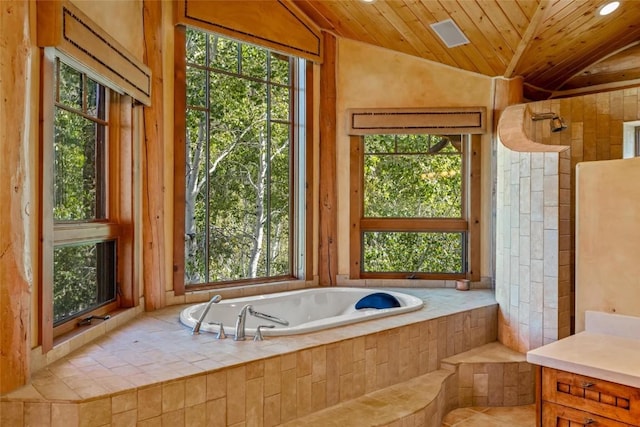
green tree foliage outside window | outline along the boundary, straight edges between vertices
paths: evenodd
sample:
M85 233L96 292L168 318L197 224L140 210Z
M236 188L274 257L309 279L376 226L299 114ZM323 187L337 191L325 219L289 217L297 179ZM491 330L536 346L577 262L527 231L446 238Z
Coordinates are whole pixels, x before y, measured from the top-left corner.
M55 111L54 168L54 218L58 221L84 221L104 218L104 196L101 179L105 175L103 158L105 158L105 88L62 62L57 61L57 99Z
M185 265L185 285L284 276L291 275L291 238L292 184L291 167L293 59L262 48L193 29L186 29L186 93L187 99L186 130Z
M364 272L395 272L418 273L460 273L464 271L464 233L442 232L364 232Z
M371 135L364 138L364 218L462 218L464 213L463 195L464 167L464 145L462 136L424 135ZM461 232L380 230L363 232L363 258L362 267L364 272L391 272L462 273L465 268L465 244L466 234Z
M57 246L54 251L54 325L59 324L82 313L115 299L115 272L112 267L115 263L115 241L75 245Z

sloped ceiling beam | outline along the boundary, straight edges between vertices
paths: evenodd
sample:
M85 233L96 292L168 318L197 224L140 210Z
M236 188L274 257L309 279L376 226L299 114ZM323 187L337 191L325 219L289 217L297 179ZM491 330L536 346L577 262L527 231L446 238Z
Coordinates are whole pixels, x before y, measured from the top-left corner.
M550 4L551 0L541 0L536 11L529 24L512 58L505 71L504 77L509 78L516 77L513 72L517 69L522 57L530 43L536 35L541 22L543 22L546 17L547 11Z

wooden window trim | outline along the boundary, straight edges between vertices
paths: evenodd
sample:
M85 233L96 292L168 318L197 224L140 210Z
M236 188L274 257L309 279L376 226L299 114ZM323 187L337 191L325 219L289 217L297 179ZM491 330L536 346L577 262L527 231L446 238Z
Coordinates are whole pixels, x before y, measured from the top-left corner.
M365 273L361 269L362 233L369 230L384 231L410 231L425 230L425 226L429 227L428 231L466 231L468 235L467 259L468 265L466 274L453 274L417 273L411 278L430 280L466 278L475 282L480 279L479 267L481 262L480 251L481 238L480 233L480 135L470 135L469 151L465 158L466 175L464 193L465 219L397 218L363 218L364 207L363 203L364 185L363 166L364 136L351 135L350 140L350 193L351 197L350 216L350 246L349 250L350 264L350 279L386 278L391 279L408 279L405 273Z
M77 242L112 240L120 237L120 225L116 223L108 223L89 222L85 223L77 224L66 223L53 225L54 237L54 244L59 245Z
M36 1L36 15L38 31L37 36L37 42L39 47L54 47L59 52L65 55L75 68L101 80L101 83L110 82L107 86L112 90L127 94L146 105L151 105L151 88L152 78L150 68L138 59L108 33L102 29L69 0Z
M41 50L41 72L42 89L40 94L41 110L40 145L40 192L41 196L40 223L41 244L39 248L40 282L38 322L38 341L44 353L78 329L76 318L58 326L53 327L53 257L54 247L61 244L98 242L116 240L117 252L116 279L117 285L116 300L83 315L103 315L118 308L137 306L138 285L134 278L136 270L133 222L134 218L134 153L133 110L131 97L111 91L107 99L109 123L107 133L108 144L106 177L107 181L107 220L88 221L80 223L66 222L55 223L53 216L53 152L50 148L54 137L55 88L55 49L47 48Z
M175 19L177 24L191 26L249 43L263 46L271 50L306 59L318 63L322 63L323 51L323 39L320 29L315 22L307 16L290 0L280 0L273 2L247 2L243 3L230 1L220 2L215 8L204 2L196 0L177 0ZM286 32L282 32L282 28L287 28ZM262 18L269 15L269 19Z
M174 197L173 210L174 214L173 235L173 276L174 292L176 296L184 295L185 291L184 277L185 273L184 251L185 247L185 216L186 186L185 175L186 153L185 147L186 140L186 27L182 25L177 25L174 32L174 143Z
M379 231L418 231L427 229L431 231L468 231L468 222L464 219L414 218L360 218L360 227L361 231L368 231L372 230Z
M348 135L404 134L482 134L486 132L486 107L455 107L449 108L435 107L433 108L380 108L352 109L348 110Z

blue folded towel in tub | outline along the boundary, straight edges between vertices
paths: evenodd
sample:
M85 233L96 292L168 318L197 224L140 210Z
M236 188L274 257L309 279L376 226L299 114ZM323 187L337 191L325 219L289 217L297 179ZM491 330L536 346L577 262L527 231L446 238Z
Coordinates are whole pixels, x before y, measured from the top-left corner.
M380 309L396 307L400 307L401 305L397 299L392 295L385 293L378 292L368 295L362 298L356 303L355 308L358 309L371 308Z

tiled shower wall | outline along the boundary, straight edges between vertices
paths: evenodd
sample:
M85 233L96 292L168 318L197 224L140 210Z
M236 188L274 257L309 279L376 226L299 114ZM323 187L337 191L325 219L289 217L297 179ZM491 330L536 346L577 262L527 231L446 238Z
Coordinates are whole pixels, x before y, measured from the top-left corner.
M528 121L529 128L525 131L534 141L548 145L560 145L569 146L571 150L571 192L570 200L571 206L575 206L575 167L579 162L621 159L623 151L623 123L640 120L640 103L639 88L630 88L567 98L535 102L527 104L531 111L536 113L555 112L563 118L568 126L566 131L551 133L548 121ZM575 218L575 209L571 209L570 272L575 271L575 246L574 242ZM575 285L572 273L571 284L571 312L573 317Z
M499 143L497 165L496 252L496 298L500 306L498 332L499 340L513 350L524 352L569 335L570 327L570 149L559 152L515 152Z
M529 270L530 280L519 290L520 274L515 272L525 262L523 276L527 276L526 249L521 260L520 250L510 245L515 238L522 245L519 235L532 239L534 228L518 230L518 234L504 221L520 220L515 217L516 207L505 203L506 199L515 195L509 187L521 185L516 180L515 170L505 160L505 156L516 162L520 162L520 156L530 157L533 153L513 153L498 143L498 161L503 163L498 166L498 202L496 208L496 297L501 304L499 339L514 349L534 348L553 339L554 329L558 328L559 336L564 336L572 330L575 294L574 272L575 268L575 168L578 162L622 159L623 147L623 123L640 120L640 88L630 88L567 98L534 102L526 104L532 113L554 112L564 119L569 128L561 132L551 132L548 120L536 121L526 120L524 132L534 141L547 145L562 145L570 147L570 152L560 156L559 164L566 169L566 155L569 161L569 170L558 171L569 176L560 183L558 208L560 214L557 254L551 256L559 261L558 294L555 285L549 285L553 278L543 271L544 302L531 302L538 299L540 289L539 260L530 259ZM534 160L527 160L523 158L525 171ZM569 331L567 331L566 314L569 310ZM567 290L564 276L568 276L569 284ZM565 221L568 209L569 223L568 228ZM567 258L570 267L564 269ZM525 221L528 213L522 211ZM564 295L568 292L568 302Z

